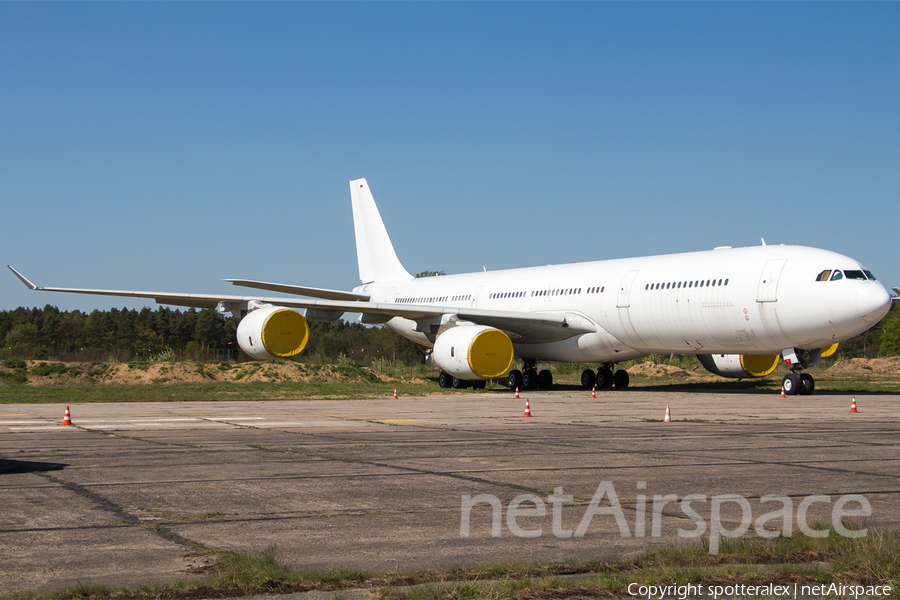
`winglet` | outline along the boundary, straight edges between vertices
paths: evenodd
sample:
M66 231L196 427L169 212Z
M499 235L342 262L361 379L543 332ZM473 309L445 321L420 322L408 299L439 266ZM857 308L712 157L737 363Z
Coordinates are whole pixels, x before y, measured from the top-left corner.
M39 288L30 281L20 273L11 266L9 264L8 267L27 287L32 290L36 290Z

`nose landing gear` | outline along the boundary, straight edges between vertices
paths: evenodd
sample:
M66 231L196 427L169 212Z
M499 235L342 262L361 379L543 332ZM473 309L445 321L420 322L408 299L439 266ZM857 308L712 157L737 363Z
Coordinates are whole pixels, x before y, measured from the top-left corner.
M782 352L785 362L792 365L791 372L784 376L783 381L783 388L786 395L809 395L813 393L815 385L813 377L806 373L802 373L801 370L807 368L810 358L810 352L805 350L793 349L789 349Z

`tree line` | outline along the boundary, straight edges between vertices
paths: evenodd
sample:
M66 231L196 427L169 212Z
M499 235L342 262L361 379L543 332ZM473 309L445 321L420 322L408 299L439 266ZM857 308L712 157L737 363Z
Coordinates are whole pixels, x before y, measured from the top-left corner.
M67 361L104 361L112 358L124 361L147 359L170 348L181 358L194 360L230 356L239 360L244 359L236 343L237 320L213 310L158 308L100 310L84 313L80 311L61 311L55 306L47 305L43 308L20 308L0 312L0 337L5 343L0 353L7 358L28 359L51 359ZM421 363L424 357L425 349L385 327L373 327L339 320L332 323L310 322L309 344L297 360L331 363L343 356L360 365L368 365L377 360L398 361L410 366ZM900 355L900 307L894 306L886 318L864 333L840 344L837 356L841 358L873 358L879 356Z
M67 361L145 360L170 349L183 359L202 360L229 357L241 360L245 358L236 343L237 320L211 309L174 309L166 307L135 309L95 310L89 313L78 311L61 311L55 306L47 305L42 308L20 308L0 312L0 340L6 341L0 353L10 359L49 359ZM382 358L392 362L400 361L412 365L422 361L425 350L391 330L338 320L333 323L310 322L310 341L298 360L312 360L324 363L334 362L342 355L359 364L367 364Z

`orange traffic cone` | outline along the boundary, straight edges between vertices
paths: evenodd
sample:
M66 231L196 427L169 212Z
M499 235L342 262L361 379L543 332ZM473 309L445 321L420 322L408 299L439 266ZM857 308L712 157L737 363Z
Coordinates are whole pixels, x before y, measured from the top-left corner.
M72 426L73 422L71 421L70 412L69 406L67 405L65 410L63 422L62 421L61 425L68 426Z
M523 416L524 417L532 417L532 413L531 415L529 400L527 398L526 401L525 412Z
M596 388L595 385L592 389L592 393L591 397L592 399L596 399Z
M781 391L781 398L786 398L785 393L784 386L782 386Z
M852 401L850 412L851 413L858 413L855 396L853 396Z
M669 405L667 405L665 415L664 422L667 422L665 423L671 422L671 417Z
M396 400L398 399L397 389L395 387L393 394L393 399Z
M519 389L520 388L516 387L515 394L515 398L518 399L520 398Z

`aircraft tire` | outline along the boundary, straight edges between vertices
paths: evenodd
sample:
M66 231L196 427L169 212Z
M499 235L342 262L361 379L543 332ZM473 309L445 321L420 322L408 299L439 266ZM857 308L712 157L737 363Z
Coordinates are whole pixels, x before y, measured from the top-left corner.
M521 371L514 369L509 372L508 377L508 387L512 390L523 387L523 379Z
M613 375L612 371L608 368L604 368L598 369L597 373L596 386L599 389L607 388L613 386Z
M620 389L624 389L628 387L630 382L629 374L625 369L620 369L615 372L614 377L614 384L616 388Z
M547 370L543 370L538 373L538 385L540 389L544 390L551 389L553 380L551 371Z
M793 372L784 376L783 381L783 388L786 395L796 395L800 392L801 384L801 379L800 374Z
M805 395L812 395L815 386L813 377L809 374L803 373L801 375L801 379L800 394Z
M472 381L472 388L475 389L485 389L486 387L486 380L474 380L476 381Z
M538 388L538 377L537 372L533 369L527 369L523 374L523 385L524 389L528 390L532 390Z
M447 373L442 371L439 376L438 381L440 388L447 388L451 387L452 383L452 377Z
M463 389L469 386L469 381L454 377L452 379L452 387L455 389Z
M581 384L583 389L590 389L595 385L596 381L596 374L591 370L583 370L581 377Z

